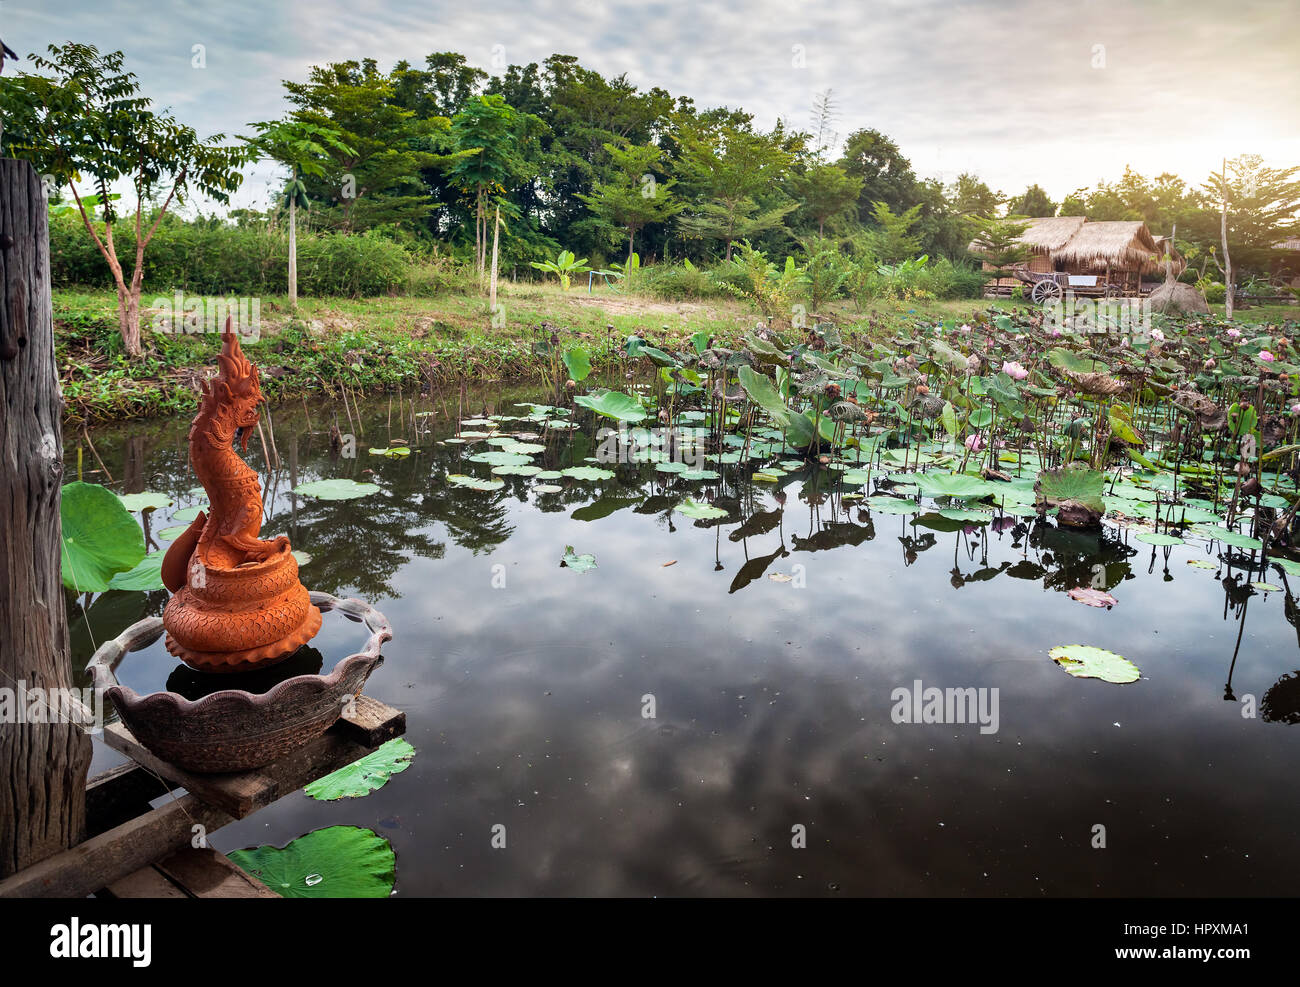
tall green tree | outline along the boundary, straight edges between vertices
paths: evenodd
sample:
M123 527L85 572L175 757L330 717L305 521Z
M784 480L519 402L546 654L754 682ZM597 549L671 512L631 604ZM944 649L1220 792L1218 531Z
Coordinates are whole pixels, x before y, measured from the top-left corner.
M578 194L597 216L626 230L628 238L627 258L630 278L635 235L649 223L664 223L681 211L683 205L672 191L675 179L659 180L655 173L661 170L662 149L652 144L634 145L607 143L604 147L610 158L613 171L608 181L596 182L591 195Z
M1057 205L1039 185L1033 184L1027 188L1023 194L1010 200L1007 206L1008 216L1022 216L1032 218L1055 216Z
M685 130L680 137L681 155L677 163L677 175L693 193L693 201L679 219L679 227L688 236L718 240L725 245L725 259L731 260L733 244L779 225L798 204L794 202L781 202L765 206L760 204L760 195L776 187L785 179L794 159L794 152L788 149L781 128L771 134L763 134L729 125Z
M1019 240L1029 227L1028 223L1005 219L977 219L978 228L972 249L993 267L992 277L1001 278L1014 266L1028 259L1030 250Z
M310 202L302 175L322 176L331 153L350 155L354 150L343 142L340 132L332 128L297 120L288 119L274 122L262 122L251 124L258 131L257 136L246 140L258 156L269 158L290 169L290 176L283 193L281 204L287 210L289 219L288 292L290 306L296 308L297 296L297 208L310 209Z
M919 203L897 214L883 200L873 204L872 215L875 226L869 237L873 254L881 263L892 264L912 258L918 254L921 238L912 232L920 216L921 207Z
M884 201L894 213L903 212L916 202L914 187L917 179L910 163L893 140L875 129L863 129L852 133L846 140L842 157L839 163L850 176L861 179L862 187L859 197L859 215L869 215L877 202Z
M311 67L307 82L284 82L295 120L336 131L349 152L329 148L330 160L319 177L309 176L305 181L313 197L332 202L332 217L343 230L350 231L388 224L418 225L436 206L422 183L421 170L439 164L439 141L450 125L443 117L419 118L415 111L398 104L396 80L380 71L373 58Z
M4 118L3 147L11 156L30 159L38 170L70 189L83 223L111 271L117 292L120 333L128 356L141 355L140 306L146 250L172 203L183 203L195 191L225 204L242 181L241 169L251 156L247 147L224 145L222 133L205 140L168 114L154 112L148 99L141 96L136 75L125 71L122 51L102 55L94 46L71 43L48 46L48 56L30 56L41 73L6 77L0 89L0 118ZM114 243L114 229L120 218L110 188L121 179L129 183L134 193L134 264L128 277ZM89 208L75 182L84 181L96 190L97 203ZM160 199L161 206L153 210L152 221L145 227L146 205Z
M453 185L472 201L475 221L475 264L480 277L485 272L486 250L491 222L489 204L496 201L525 173L526 164L519 152L517 137L518 116L500 95L486 94L469 101L452 120L450 131L455 152L458 156L449 167L448 176Z
M803 209L817 226L818 238L824 238L827 221L835 217L850 215L856 217L856 204L862 189L863 179L851 176L841 167L837 165L817 162L812 164L803 171L791 177L791 191L801 203Z

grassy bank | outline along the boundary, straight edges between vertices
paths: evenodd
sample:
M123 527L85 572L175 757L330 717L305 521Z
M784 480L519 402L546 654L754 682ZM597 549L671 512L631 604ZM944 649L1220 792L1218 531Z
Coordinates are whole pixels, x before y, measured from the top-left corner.
M731 299L673 302L604 290L589 294L578 285L567 293L551 285L504 285L499 296L504 322L495 326L485 298L475 294L448 292L433 298L390 296L359 299L301 299L295 315L284 297L260 298L260 339L244 344L249 357L262 368L263 390L272 403L346 387L351 393L437 388L467 380L539 379L554 371L551 360L535 353L534 344L556 337L560 346L581 345L598 371L612 368L628 335L640 335L669 351L684 349L690 335L703 330L715 335L720 346L733 343L760 319L753 306ZM54 313L58 359L69 421L95 422L187 412L197 406L198 382L213 367L219 343L215 334L177 335L151 331L153 293L143 295L146 354L134 361L126 358L118 335L115 294L108 291L55 290ZM1016 303L1001 301L934 301L911 304L878 303L860 310L850 302L834 302L819 316L872 333L886 333L894 325L968 316L979 310L1016 308ZM1300 309L1252 309L1241 314L1242 321L1281 321L1298 317Z

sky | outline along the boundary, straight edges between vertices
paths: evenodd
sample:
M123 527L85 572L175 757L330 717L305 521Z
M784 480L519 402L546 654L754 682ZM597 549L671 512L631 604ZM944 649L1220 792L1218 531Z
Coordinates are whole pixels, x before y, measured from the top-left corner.
M676 3L612 0L493 0L492 4L417 0L207 0L0 0L0 37L21 56L68 39L124 51L147 96L201 133L248 133L247 123L284 114L283 80L304 80L310 65L374 56L385 70L402 58L419 65L428 52L454 50L490 73L564 52L603 74L693 97L697 106L743 107L764 130L779 120L809 130L816 94L831 89L839 140L858 128L876 128L895 139L919 176L949 180L972 171L996 189L1015 194L1036 182L1057 199L1077 188L1118 179L1127 165L1149 176L1168 170L1199 184L1225 157L1257 152L1271 165L1300 165L1300 20L1294 0L1079 0L1067 4L1044 0L764 0ZM265 205L273 172L265 165L246 180L234 205Z

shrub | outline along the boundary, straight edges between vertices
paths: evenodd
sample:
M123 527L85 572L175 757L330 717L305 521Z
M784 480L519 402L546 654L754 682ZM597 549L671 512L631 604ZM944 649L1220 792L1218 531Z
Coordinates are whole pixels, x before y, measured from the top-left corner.
M1203 288L1207 303L1214 304L1220 304L1225 302L1226 298L1226 288L1224 284L1217 282L1211 282L1203 286Z
M660 264L641 269L640 287L656 297L670 300L681 299L698 299L717 296L723 293L704 270L686 260L681 264Z

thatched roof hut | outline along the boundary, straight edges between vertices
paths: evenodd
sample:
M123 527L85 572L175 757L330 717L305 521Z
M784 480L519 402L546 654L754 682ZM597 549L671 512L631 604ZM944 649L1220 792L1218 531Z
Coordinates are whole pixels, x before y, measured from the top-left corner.
M1053 253L1053 259L1064 265L1065 270L1083 273L1109 270L1154 273L1163 269L1164 237L1159 244L1143 221L1108 221L1083 223L1071 239ZM1185 265L1180 257L1175 257L1175 274L1180 273Z
M1012 222L1028 222L1028 226L1018 240L1036 254L1054 254L1072 239L1086 222L1085 216L1071 216L1069 217L1041 217L1024 220L1016 220Z

